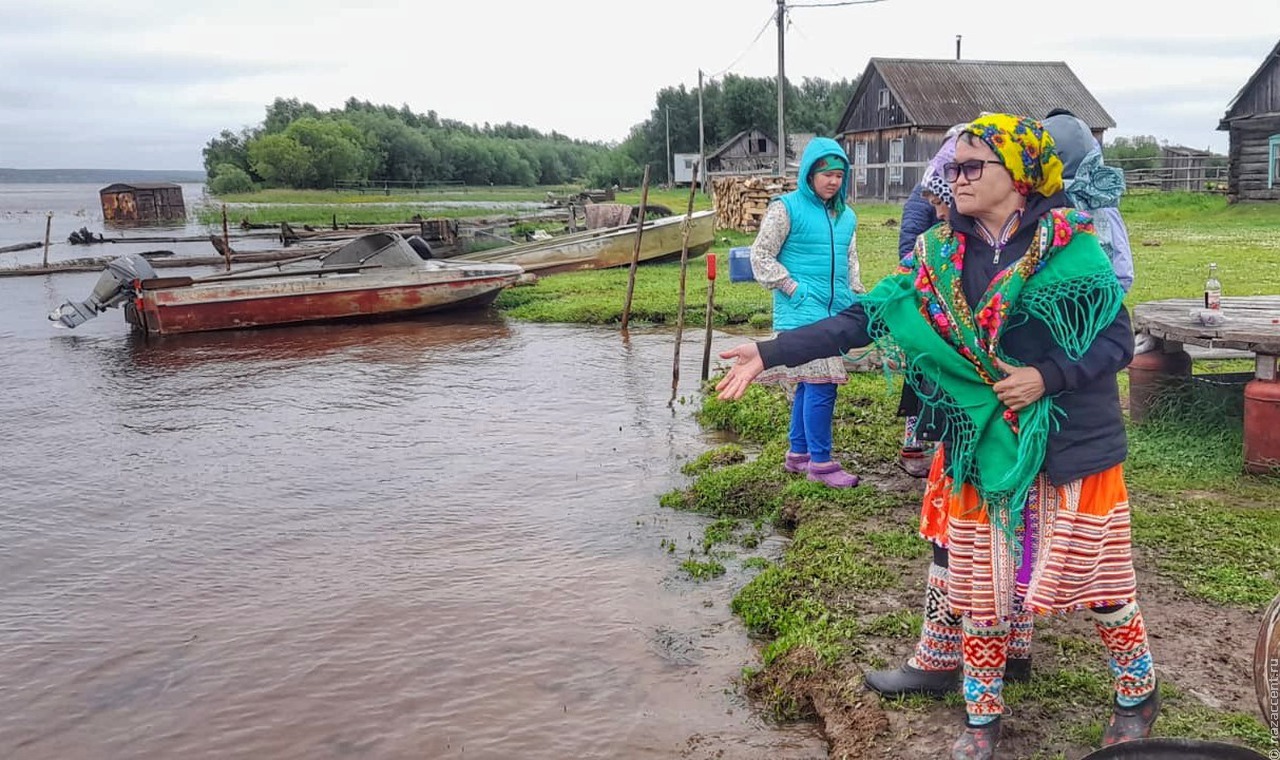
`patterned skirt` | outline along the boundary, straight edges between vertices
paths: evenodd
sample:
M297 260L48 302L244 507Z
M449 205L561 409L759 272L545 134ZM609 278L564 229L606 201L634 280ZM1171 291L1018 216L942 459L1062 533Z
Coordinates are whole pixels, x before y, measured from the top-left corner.
M975 490L966 484L957 495L942 469L941 451L933 462L921 515L921 533L926 539L948 548L948 605L957 613L969 615L979 622L995 622L1010 617L1015 596L1031 611L1044 614L1127 603L1136 600L1136 579L1132 562L1129 501L1123 475L1123 464L1055 488L1043 473L1036 478L1024 510L1024 521L1011 543L1003 531L994 529Z

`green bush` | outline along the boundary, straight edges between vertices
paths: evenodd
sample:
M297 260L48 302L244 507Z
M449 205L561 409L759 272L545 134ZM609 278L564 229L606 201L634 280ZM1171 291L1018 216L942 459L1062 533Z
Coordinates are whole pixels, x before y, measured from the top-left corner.
M229 163L217 166L214 175L209 183L210 191L215 195L221 195L252 192L254 188L254 184L248 174L239 167Z

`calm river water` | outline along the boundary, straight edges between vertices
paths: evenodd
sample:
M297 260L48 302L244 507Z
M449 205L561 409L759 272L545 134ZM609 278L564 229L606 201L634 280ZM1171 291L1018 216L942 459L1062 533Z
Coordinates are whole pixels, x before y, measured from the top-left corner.
M188 221L138 228L107 228L104 224L99 191L106 184L68 183L0 183L0 248L21 243L44 241L47 222L50 228L49 260L53 262L86 257L99 257L168 249L177 257L213 256L217 253L207 239L209 233L221 234L221 225L205 226L195 220L195 208L214 201L206 197L203 184L181 184ZM434 210L468 208L508 212L530 211L541 208L543 204L534 202L449 201L424 201L425 196L403 196L388 205L420 207L427 216ZM256 231L254 237L240 236L234 226L237 218L233 209L230 215L235 250L250 251L278 248L278 241L270 231ZM42 247L0 254L0 268L40 263L45 254ZM67 236L83 228L117 242L107 242L90 245L71 245ZM146 237L200 237L195 242L129 242Z
M825 758L825 745L812 727L772 728L751 713L733 682L757 654L728 605L746 576L737 560L717 582L686 581L677 564L701 535L706 519L659 508L656 496L684 481L677 468L713 444L691 418L692 403L668 409L672 342L669 333L633 334L628 343L611 330L515 324L492 314L395 323L277 329L147 341L130 335L116 310L72 331L53 330L44 314L67 297L85 298L98 274L0 278L0 406L5 490L0 522L0 756L11 760L99 760L106 758ZM682 395L695 394L702 338L691 331L684 349ZM680 544L676 556L663 551L664 538Z

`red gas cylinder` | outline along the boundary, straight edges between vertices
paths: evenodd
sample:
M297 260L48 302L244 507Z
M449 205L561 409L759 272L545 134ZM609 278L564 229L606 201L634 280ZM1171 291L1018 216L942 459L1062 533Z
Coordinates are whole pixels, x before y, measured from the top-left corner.
M1170 384L1184 381L1191 376L1192 361L1190 355L1182 350L1167 353L1158 349L1135 356L1128 367L1130 383L1130 416L1132 420L1139 421L1143 419L1159 394Z
M1265 381L1256 379L1246 384L1244 392L1244 448L1245 470L1255 473L1272 473L1280 471L1280 381Z

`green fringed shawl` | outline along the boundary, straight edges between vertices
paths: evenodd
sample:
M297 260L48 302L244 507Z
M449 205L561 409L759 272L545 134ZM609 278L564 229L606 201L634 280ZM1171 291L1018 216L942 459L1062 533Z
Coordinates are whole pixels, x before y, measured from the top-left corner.
M958 490L966 483L973 486L986 505L991 522L1012 537L1032 483L1042 468L1050 429L1061 410L1046 396L1016 414L1001 403L990 387L1005 375L995 366L995 358L1017 365L998 348L1005 329L1029 317L1042 321L1069 358L1079 360L1098 334L1112 322L1121 307L1124 293L1095 237L1090 216L1073 209L1054 209L1039 220L1039 230L1027 253L996 276L975 308L969 307L963 293L962 277L965 237L941 223L920 237L912 260L862 298L873 339L926 405L944 413L949 425L943 436L949 456L948 472Z

